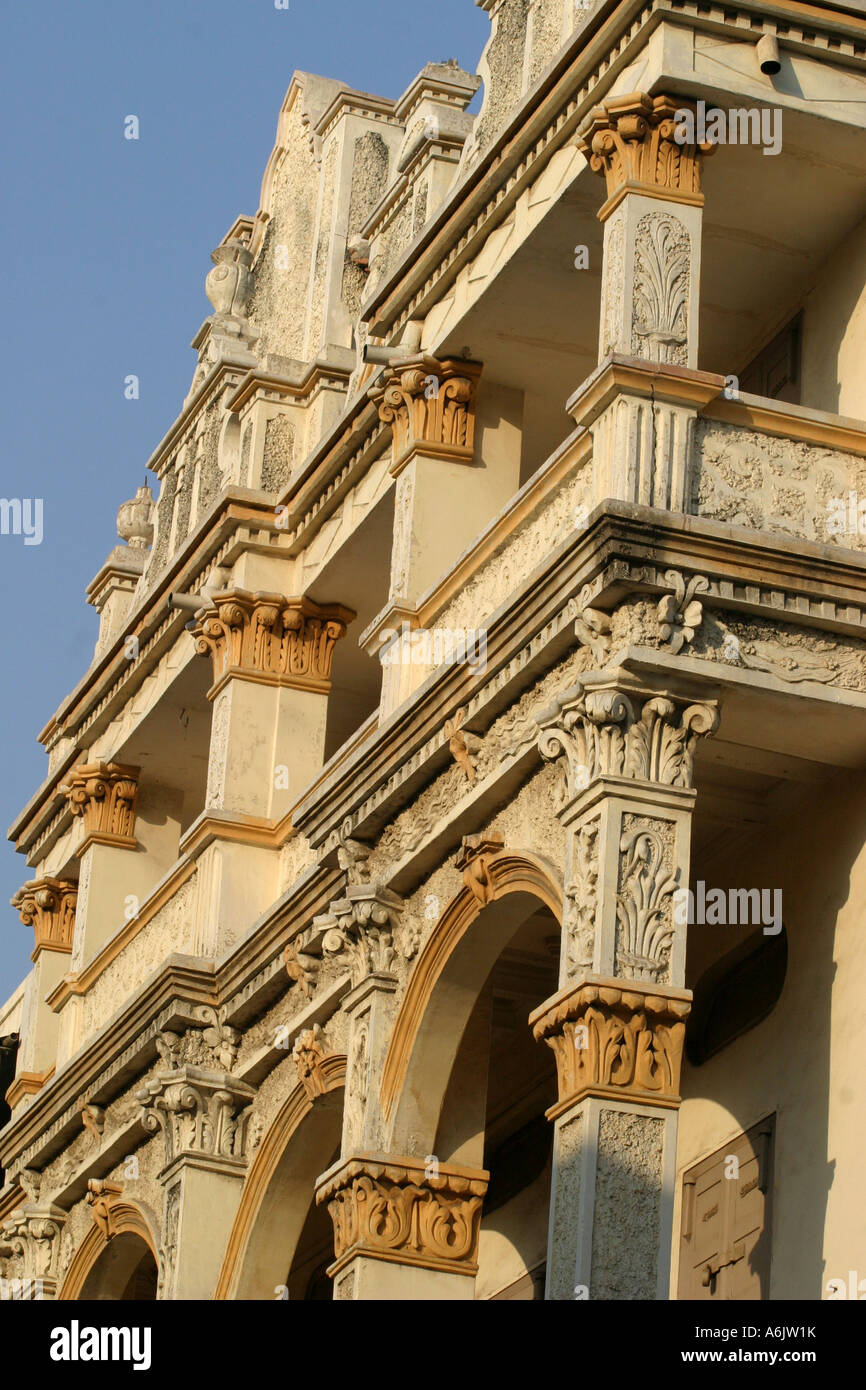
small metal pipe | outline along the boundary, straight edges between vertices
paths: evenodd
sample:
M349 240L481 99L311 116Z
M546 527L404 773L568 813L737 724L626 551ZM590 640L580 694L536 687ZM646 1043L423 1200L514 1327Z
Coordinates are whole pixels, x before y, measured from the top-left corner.
M777 40L774 35L764 34L755 46L761 72L767 75L777 75L781 69L781 61L779 48Z
M172 592L168 597L168 608L192 612L196 612L207 605L207 600L206 596Z

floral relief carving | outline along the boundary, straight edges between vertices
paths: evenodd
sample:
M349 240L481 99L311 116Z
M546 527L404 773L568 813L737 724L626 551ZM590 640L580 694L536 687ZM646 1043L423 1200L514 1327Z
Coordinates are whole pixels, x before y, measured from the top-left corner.
M852 549L866 549L866 536L850 528L840 533L830 524L832 499L846 499L852 490L860 496L866 495L866 459L795 440L743 429L715 421L697 420L692 452L692 512L753 529L785 534Z
M673 585L674 593L663 597L660 601L657 609L661 639L675 655L688 643L692 641L703 619L703 605L693 596L698 593L707 593L710 581L704 576L694 575L686 582L682 574L670 569L665 575L665 581Z
M634 301L631 348L634 355L667 364L688 366L688 313L690 274L690 240L688 231L678 220L665 213L651 212L639 219L636 232L634 271Z
M673 847L673 826L669 823L627 816L623 820L623 832L620 842L619 882L616 898L616 961L618 973L634 979L658 980L668 969L671 943L674 934L673 911L673 895L678 883L678 872L672 869Z
M592 967L594 954L596 917L598 898L599 848L599 823L596 819L583 824L575 834L572 850L574 858L573 873L566 891L563 924L567 939L566 952L566 975L571 979Z

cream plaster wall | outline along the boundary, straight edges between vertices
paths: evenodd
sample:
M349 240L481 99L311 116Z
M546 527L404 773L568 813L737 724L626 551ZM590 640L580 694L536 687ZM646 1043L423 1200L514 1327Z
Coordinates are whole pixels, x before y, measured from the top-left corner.
M826 1282L856 1269L866 1276L866 1210L862 1198L863 1153L866 1146L866 1114L862 1102L866 1027L861 1002L866 953L862 924L866 901L866 779L845 773L829 787L810 795L807 814L797 810L740 856L701 872L709 886L781 887L789 948L788 974L779 1003L769 1017L696 1070L685 1063L678 1147L672 1291L676 1290L682 1173L768 1114L777 1113L770 1297L814 1300L826 1296ZM727 927L691 926L689 957L701 953L695 933L716 932L720 949L743 936Z
M859 419L866 418L866 278L866 223L864 219L832 255L818 280L805 300L802 349L802 404Z

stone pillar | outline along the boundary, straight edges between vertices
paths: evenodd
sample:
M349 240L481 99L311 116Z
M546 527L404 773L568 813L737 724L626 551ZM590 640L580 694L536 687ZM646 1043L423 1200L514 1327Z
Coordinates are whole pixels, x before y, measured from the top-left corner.
M688 104L671 96L631 93L593 108L581 129L579 143L593 170L605 175L608 196L598 215L604 226L599 358L602 367L613 359L641 359L643 371L613 380L602 368L582 386L566 406L576 421L589 427L594 437L594 503L609 496L680 511L687 510L687 462L696 409L719 391L720 379L697 373L702 209L701 159L714 148L708 144L681 143L679 136L695 132L674 114L694 111ZM647 380L646 363L658 368Z
M146 854L137 852L140 848L135 834L139 768L113 762L96 762L77 766L60 790L66 797L72 814L81 822L82 830L76 854L80 861L79 890L72 961L72 970L80 969L124 923L127 900L144 898L156 880Z
M26 884L11 898L12 906L18 910L23 923L34 928L35 945L32 957L34 968L28 980L13 1098L19 1101L27 1094L39 1089L57 1057L58 1019L45 1000L68 970L74 939L78 885L72 881L44 877Z
M717 705L693 702L672 691L653 691L622 678L603 676L574 687L538 716L541 755L562 764L563 778L559 814L567 830L564 906L559 991L530 1017L535 1037L554 1048L560 1097L548 1114L556 1126L546 1295L549 1299L663 1299L668 1297L680 1064L691 995L684 987L687 926L675 911L675 891L688 885L695 743L718 726Z
M286 814L303 789L323 765L328 696L334 649L355 614L341 605L319 605L308 599L235 589L216 594L207 608L198 613L195 634L197 652L212 659L214 682L208 694L214 705L206 808L237 817L277 820Z
M429 668L415 659L404 659L391 634L417 628L419 598L447 571L519 487L522 416L522 397L517 393L492 385L479 392L480 364L456 359L438 360L423 354L394 364L385 374L385 385L370 390L381 419L393 427L391 471L396 481L389 603L364 636L367 651L383 658L382 718L424 680ZM398 658L386 661L385 651Z
M248 1112L255 1094L254 1089L223 1071L184 1065L159 1074L137 1093L143 1127L152 1132L162 1131L165 1147L165 1164L159 1176L164 1192L162 1239L159 1255L159 1298L166 1300L195 1300L212 1298L242 1189L247 1162L246 1145Z
M489 1176L487 1171L415 1158L363 1153L341 1160L318 1182L316 1203L327 1205L334 1223L336 1261L328 1270L334 1280L334 1300L440 1301L473 1299L482 1204Z
M324 956L344 955L349 966L353 987L341 1004L349 1020L348 1056L342 1144L343 1154L376 1150L383 1144L383 1127L379 1104L379 1087L393 1019L394 996L399 981L393 970L397 957L397 928L402 899L387 889L373 884L348 885L346 896L333 902L328 913L315 919L314 926L323 929L322 950Z

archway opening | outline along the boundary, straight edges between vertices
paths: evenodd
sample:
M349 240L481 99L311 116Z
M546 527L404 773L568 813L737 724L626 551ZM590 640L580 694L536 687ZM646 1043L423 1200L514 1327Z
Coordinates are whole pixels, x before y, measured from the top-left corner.
M484 909L485 927L500 920L500 949L472 1006L459 1043L441 1109L434 1148L438 1160L486 1168L491 1176L482 1211L475 1298L528 1301L543 1298L549 1215L553 1128L545 1113L557 1098L556 1070L551 1049L534 1041L528 1025L529 1013L557 990L560 929L554 914L535 900L523 897L522 921L497 902Z
M155 1301L157 1296L157 1267L153 1252L141 1236L131 1232L123 1232L112 1239L87 1275L79 1295L79 1300L104 1301Z
M327 1207L317 1206L314 1199L309 1208L286 1281L289 1299L293 1301L330 1301L333 1296L333 1285L327 1270L334 1260L334 1230L332 1220ZM340 1156L339 1144L326 1167L332 1166Z

